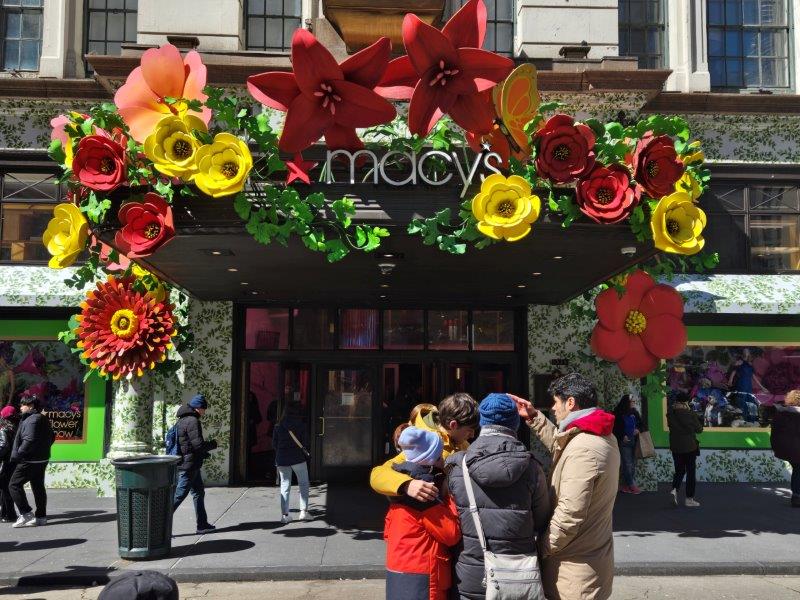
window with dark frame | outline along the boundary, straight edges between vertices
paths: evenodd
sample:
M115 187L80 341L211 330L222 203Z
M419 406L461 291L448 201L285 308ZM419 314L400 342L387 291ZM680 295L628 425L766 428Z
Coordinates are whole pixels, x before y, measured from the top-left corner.
M513 56L514 48L515 0L485 0L487 12L487 21L486 36L484 41L483 48L505 56ZM444 16L446 21L465 4L467 0L449 0Z
M292 36L295 30L301 27L302 21L302 0L245 0L246 29L246 50L274 50L285 51L290 50Z
M0 7L0 25L3 33L2 62L4 70L29 71L38 71L41 52L43 25L42 27L43 0L2 0Z
M789 4L787 0L707 0L708 40L709 69L712 89L731 90L769 88L787 89L791 86L790 73L790 45Z
M86 54L111 55L120 55L122 43L135 43L137 39L137 22L138 0L87 0L86 5L84 50ZM85 63L87 73L92 73L91 66Z
M665 48L665 8L666 0L619 0L618 6L619 16L618 24L619 34L619 56L632 56L638 58L638 67L644 69L655 69L667 67Z

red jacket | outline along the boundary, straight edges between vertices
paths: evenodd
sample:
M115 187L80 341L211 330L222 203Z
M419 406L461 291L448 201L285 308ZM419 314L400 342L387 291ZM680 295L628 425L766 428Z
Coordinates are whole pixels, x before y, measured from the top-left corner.
M384 538L387 544L386 566L389 573L387 577L387 600L392 600L392 589L402 589L406 595L411 587L419 588L427 582L428 594L421 592L420 599L443 600L447 597L447 590L452 586L451 563L449 547L456 545L461 539L458 513L451 497L442 504L436 504L422 511L397 503L391 505L385 519Z

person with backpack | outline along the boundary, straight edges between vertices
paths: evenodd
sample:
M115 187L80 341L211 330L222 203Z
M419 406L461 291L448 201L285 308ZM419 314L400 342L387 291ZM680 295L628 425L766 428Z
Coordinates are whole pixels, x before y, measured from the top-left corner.
M445 469L448 474L448 487L458 509L463 540L462 548L457 552L454 587L462 600L475 600L487 598L525 600L545 600L537 553L537 538L547 527L551 505L545 475L541 466L517 437L520 421L516 402L507 394L492 393L485 397L479 406L481 430L477 438L466 451L457 452L446 459Z
M292 473L296 475L300 491L300 512L298 517L300 521L308 520L309 476L306 460L311 456L306 447L307 441L306 426L302 418L302 410L300 404L296 402L289 402L286 407L283 416L273 431L273 444L275 451L275 462L280 479L281 522L285 524L291 522L290 509L290 501Z
M177 452L181 459L177 467L179 474L173 505L174 512L191 492L193 498L197 525L196 530L199 535L213 532L216 528L208 522L204 501L205 492L201 471L203 461L209 456L209 452L217 448L217 442L213 440L205 441L200 420L207 410L207 402L203 394L198 394L178 409L177 414L178 421L175 427L175 435L177 439Z
M11 452L15 435L16 425L16 407L7 404L0 411L0 522L16 522L17 516L11 496L8 488L13 469L13 465L10 460Z
M50 458L51 447L56 439L48 417L40 412L41 408L38 397L33 395L20 398L21 421L14 438L10 459L15 465L9 484L9 491L20 515L12 528L42 526L47 525L47 495L44 482L46 469ZM36 506L35 514L28 502L24 487L25 483L30 483Z
M771 437L771 446L777 459L789 462L792 468L791 481L791 493L790 506L795 507L800 507L800 390L795 389L787 393L783 404L778 404L772 424Z

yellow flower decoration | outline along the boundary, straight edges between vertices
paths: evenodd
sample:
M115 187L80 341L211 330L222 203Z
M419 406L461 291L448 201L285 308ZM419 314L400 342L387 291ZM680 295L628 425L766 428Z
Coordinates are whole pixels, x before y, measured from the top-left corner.
M687 255L697 254L703 248L705 241L701 234L706 225L707 220L704 212L696 206L687 192L683 191L677 191L660 199L653 212L651 220L651 229L653 234L655 247L666 252Z
M682 177L675 183L675 192L687 192L693 201L697 201L702 194L700 184L690 171L686 171Z
M193 130L207 132L207 127L200 118L190 114L185 114L181 116L169 115L160 120L153 131L146 139L144 143L144 150L147 157L153 162L156 169L161 173L170 177L178 177L188 182L198 171L195 159L197 150L201 147L201 143L191 134Z
M538 219L541 208L540 198L533 194L529 183L521 177L514 175L507 178L499 174L492 174L483 181L480 192L472 199L472 212L478 222L477 226L480 232L493 239L502 239L511 242L520 240L530 233L532 223Z
M151 296L159 303L164 302L167 296L167 291L164 285L154 274L135 263L131 263L131 272L137 279L141 280L143 284L148 290ZM153 284L148 284L144 278L148 276L150 277L157 283Z
M54 208L54 216L50 221L43 235L43 243L52 257L48 263L51 268L59 269L72 265L85 248L89 232L89 226L87 220L76 205L68 203L61 203Z
M681 157L685 165L689 165L704 162L705 158L704 152L700 149L701 143L700 141L693 141L688 147L690 151L685 155Z
M201 191L210 196L216 198L237 193L242 190L253 165L252 157L248 147L244 141L229 133L220 133L215 136L212 144L202 146L197 150L196 157L198 172L194 177L194 182Z

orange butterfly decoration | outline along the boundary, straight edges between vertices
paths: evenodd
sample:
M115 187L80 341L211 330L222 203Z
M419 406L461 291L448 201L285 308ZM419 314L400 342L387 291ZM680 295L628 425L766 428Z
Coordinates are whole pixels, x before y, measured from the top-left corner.
M474 151L479 152L483 144L488 144L492 150L501 156L504 167L508 167L509 157L514 157L523 162L530 158L531 148L528 136L524 130L525 125L535 117L541 100L537 84L537 70L533 64L526 63L519 66L500 84L484 93L486 101L493 104L496 115L495 124L492 132L483 136L467 133L467 141Z

